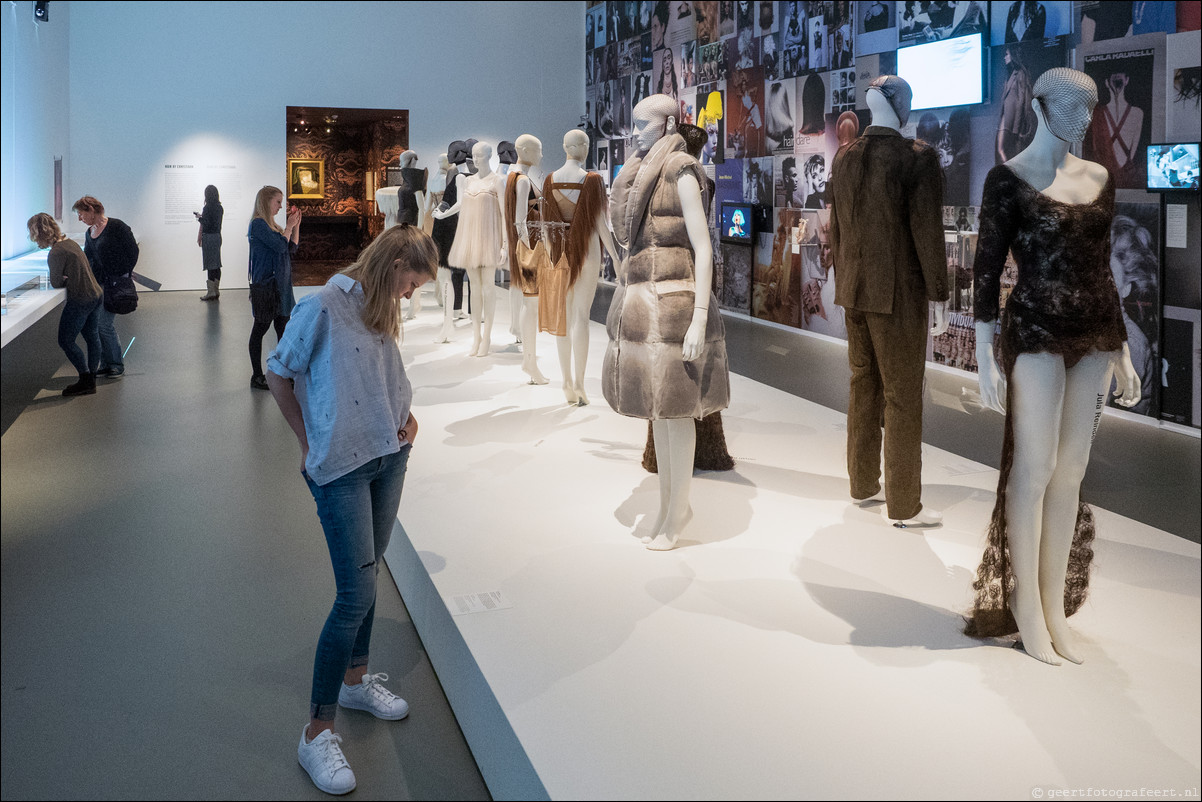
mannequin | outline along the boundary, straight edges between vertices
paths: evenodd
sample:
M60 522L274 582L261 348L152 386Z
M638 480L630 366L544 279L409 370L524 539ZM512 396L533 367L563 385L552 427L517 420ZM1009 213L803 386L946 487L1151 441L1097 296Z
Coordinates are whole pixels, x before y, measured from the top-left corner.
M610 341L603 370L603 389L606 400L618 413L651 420L659 467L660 507L647 548L659 551L673 549L690 516L689 498L696 434L693 420L725 408L729 402L729 379L722 321L712 291L712 252L701 185L705 176L698 162L686 152L683 138L676 131L677 101L665 95L651 95L634 107L635 153L629 157L614 183L611 208L616 240L628 248L607 320Z
M983 406L1007 414L1001 473L986 552L977 574L975 610L965 632L982 638L1018 632L1029 655L1049 664L1083 659L1066 620L1084 601L1093 533L1091 512L1080 501L1080 486L1112 373L1117 381L1118 404L1128 407L1138 403L1142 389L1128 349L1118 293L1109 266L1109 228L1114 216L1114 177L1104 166L1072 156L1068 148L1085 137L1097 99L1096 85L1086 74L1067 68L1053 68L1038 78L1032 92L1037 129L1031 145L1007 162L991 170L986 179L975 263L976 352ZM999 308L1000 275L1011 248L1019 267L1019 279L1001 315L1001 333L995 353L994 330Z
M505 233L503 204L504 182L492 169L490 162L493 152L489 143L477 142L472 148L472 162L477 172L473 175L460 175L456 180L457 201L451 208L433 212L436 221L457 214L461 215L448 260L451 266L466 269L470 283L473 342L468 355L482 357L489 353L495 305L495 270L506 263L508 246Z
M531 214L531 206L539 195L537 188L530 176L530 171L541 163L542 153L541 141L529 134L523 134L516 139L517 162L508 172L505 194L505 212L509 250L508 256L511 274L510 298L519 300L518 306L519 328L523 354L522 370L529 376L529 384L544 385L550 381L538 370L536 349L537 343L540 267L546 267L547 260L545 246L541 241L532 242L532 232L529 224L535 221Z
M412 150L405 150L399 157L403 184L397 188L398 209L395 222L417 226L421 224L421 211L425 208L428 171L415 167L419 156ZM408 304L404 319L409 320L415 319L421 305L420 291L414 293Z
M848 413L848 466L853 501L862 506L886 502L888 515L899 528L940 526L942 516L921 504L921 453L922 397L928 324L928 302L934 302L933 336L947 331L947 270L942 222L942 173L936 151L923 143L902 137L899 130L909 116L911 93L908 83L896 76L880 76L865 93L873 122L858 139L836 152L830 185L830 241L838 271L835 302L844 307L852 374ZM882 442L884 446L884 495L880 483Z
M435 296L444 309L443 324L434 343L449 342L455 315L453 299L452 272L445 261L454 235L456 218L434 221L433 212L443 204L449 186L453 186L455 175L454 166L450 164L447 153L438 156L439 170L429 182L429 189L423 210L423 220L429 233L439 247L440 264L436 280ZM451 198L455 197L452 191Z
M601 174L587 171L584 166L590 144L589 137L583 130L573 129L564 134L563 145L566 163L547 177L543 189L545 218L570 223L566 246L569 272L568 287L563 302L566 321L563 334L556 337L566 403L582 406L590 403L583 386L588 354L590 314L600 275L602 246L616 265L619 259L606 218L606 197ZM539 301L559 304L545 295ZM557 264L558 260L552 246L551 261Z

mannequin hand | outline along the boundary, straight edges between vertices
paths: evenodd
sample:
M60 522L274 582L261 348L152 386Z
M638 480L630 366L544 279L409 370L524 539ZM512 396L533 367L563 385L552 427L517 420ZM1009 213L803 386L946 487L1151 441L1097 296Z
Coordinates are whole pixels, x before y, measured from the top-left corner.
M1128 408L1135 406L1141 400L1142 390L1140 378L1133 365L1130 355L1129 345L1124 343L1121 352L1113 359L1116 388L1113 394L1118 405Z
M437 220L441 220L448 216L445 210L438 208L431 212L432 217Z
M935 302L933 305L933 316L934 322L929 331L932 336L939 336L947 332L949 327L948 310L948 305L946 301L944 302Z
M684 361L693 361L700 357L704 351L707 322L707 311L695 309L692 321L683 340L682 355Z
M982 406L1005 415L1006 381L994 355L993 347L991 343L982 344L978 342L976 352L980 393Z

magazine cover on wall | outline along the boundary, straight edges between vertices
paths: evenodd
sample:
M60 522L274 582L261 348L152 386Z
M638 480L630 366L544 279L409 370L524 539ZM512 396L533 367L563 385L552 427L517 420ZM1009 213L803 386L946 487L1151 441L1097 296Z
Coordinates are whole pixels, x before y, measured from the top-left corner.
M673 0L667 4L669 17L664 36L664 46L678 50L685 42L695 40L697 36L696 29L696 18L693 12L693 3L688 0Z
M727 153L736 158L767 156L764 133L763 100L764 81L760 67L735 71L728 83L729 99L726 116L726 139Z
M989 3L984 0L962 0L958 2L929 2L925 0L904 0L897 3L899 43L901 47L963 36L976 33L989 31Z
M994 46L1013 43L1039 42L1044 39L1071 34L1072 5L1069 0L1034 2L1030 0L1018 0L1014 2L992 2L991 7L992 12L990 44Z
M586 14L586 35L585 42L587 48L598 48L604 46L607 41L606 31L607 27L605 3L601 3L589 9Z
M680 63L681 85L682 89L694 89L698 83L697 45L695 41L690 41L682 45L680 49Z
M613 82L607 81L598 85L596 105L596 126L602 137L607 138L614 136L614 91Z
M937 150L944 175L944 205L969 205L969 180L971 169L971 116L967 107L958 107L953 109L933 109L912 112L907 125L902 131L905 135L924 141Z
M649 71L635 74L632 78L633 82L632 99L631 97L632 108L645 98L653 93L651 90L653 77L653 73Z
M653 94L664 94L678 99L681 88L679 66L679 61L673 48L667 47L657 50L653 68Z
M1176 2L1115 2L1111 0L1077 0L1076 10L1081 46L1105 40L1119 39L1154 32L1174 32L1176 28Z
M837 0L829 6L831 10L827 20L828 38L827 46L829 55L831 69L851 69L854 64L853 52L854 44L854 23L851 9L852 3L845 0Z
M702 150L701 162L704 166L724 162L724 105L723 92L717 88L717 84L708 84L699 88L697 95L699 107L697 124L706 130L707 141Z
M606 74L608 80L615 80L618 76L618 60L617 56L619 44L616 42L612 42L603 48Z
M1202 213L1197 195L1183 202L1175 198L1168 199L1164 248L1163 295L1164 306L1162 363L1164 367L1160 418L1186 425L1202 427L1202 368L1199 364L1202 354L1202 275L1198 268L1198 253L1202 252Z
M777 155L774 160L774 174L775 175L773 205L779 209L789 208L800 209L804 200L800 191L800 172L798 168L797 156L793 154L787 155Z
M837 115L845 111L853 111L856 107L856 82L854 69L846 69L830 73L829 82L831 94L831 105L830 112Z
M768 81L766 88L765 117L765 129L766 147L770 153L791 153L794 148L796 128L794 124L796 80L791 79L786 81Z
M809 70L814 71L821 71L829 69L830 58L827 44L828 29L826 24L827 10L831 3L811 1L808 6L807 19L807 43L809 50Z
M699 46L718 41L718 3L714 0L695 0L693 7L696 24L696 38Z
M614 117L614 138L629 136L632 132L632 112L631 91L632 77L619 78L614 82L615 86L614 105L613 113Z
M753 204L753 225L757 234L772 231L772 211L774 204L773 169L773 157L758 157L744 160L742 199Z
M638 37L618 42L618 77L627 77L639 71L642 63L641 41Z
M1170 142L1197 142L1202 136L1202 65L1202 32L1195 30L1189 32L1173 34L1166 37L1166 49L1165 92L1168 100L1165 129L1165 139Z
M601 175L604 182L608 187L611 183L609 151L610 145L609 141L601 140L598 144L597 148L596 163L596 171Z
M754 38L752 30L746 29L740 29L734 39L734 51L730 66L731 72L750 68L758 64L759 50L759 42Z
M734 0L721 0L718 3L718 36L720 40L735 35L735 5Z
M856 82L856 96L862 101L871 82L881 75L891 75L896 74L896 51L892 51L862 56L857 59L855 68Z
M818 72L797 78L797 95L799 99L800 119L796 121L798 125L798 136L795 142L795 150L810 147L809 138L823 136L826 129L826 115L829 110L829 97L823 75Z
M834 302L837 271L832 258L833 251L830 244L829 211L802 211L798 227L792 234L794 245L798 252L801 271L802 328L815 333L846 340L847 334L843 308Z
M796 229L796 221L800 213L796 210L782 209L776 212L775 225L761 236L755 264L751 316L800 329L801 321L801 280L800 257L791 246L791 233Z
M783 67L778 39L779 33L771 33L763 36L760 40L760 52L759 63L763 69L766 81L777 81L783 77L782 67Z
M898 36L896 18L896 6L893 1L874 0L857 3L855 14L855 54L857 58L863 55L873 54L896 49L898 45Z
M1144 189L1146 185L1146 146L1154 141L1160 141L1164 131L1165 87L1163 73L1165 36L1153 35L1102 42L1077 49L1077 57L1083 66L1079 68L1095 80L1098 90L1098 101L1089 130L1082 145L1083 158L1101 163L1114 174L1117 189Z
M756 4L755 35L759 37L776 33L779 27L778 22L777 3L769 0L760 0Z
M1160 311L1161 305L1159 281L1160 271L1157 243L1160 226L1160 208L1158 204L1117 203L1115 217L1111 230L1111 268L1119 294L1132 362L1141 380L1143 395L1140 402L1129 410L1138 414L1159 416L1160 363L1159 358ZM1118 408L1111 395L1107 395L1107 405Z
M750 0L736 0L735 6L736 18L735 16L736 33L740 33L745 30L751 32L753 36L755 31L754 20L754 3Z
M808 39L806 19L802 2L798 0L788 0L783 4L782 17L779 26L782 77L796 77L808 70Z
M697 124L697 114L696 93L692 91L684 92L679 101L679 107L678 122L695 125Z

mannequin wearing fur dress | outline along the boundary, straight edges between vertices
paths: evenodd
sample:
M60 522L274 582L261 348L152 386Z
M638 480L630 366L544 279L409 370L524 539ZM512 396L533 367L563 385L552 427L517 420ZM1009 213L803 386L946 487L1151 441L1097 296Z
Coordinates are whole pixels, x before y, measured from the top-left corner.
M1129 353L1118 294L1109 267L1109 228L1114 215L1114 177L1103 165L1079 159L1068 151L1086 135L1097 99L1096 84L1085 74L1065 67L1046 71L1033 88L1037 130L1032 144L1007 162L992 169L986 179L976 260L976 348L982 404L1008 416L999 487L986 554L977 573L975 609L966 633L984 638L1018 631L1028 655L1057 666L1062 658L1080 664L1084 655L1066 620L1085 599L1093 517L1080 501L1080 488L1106 393L1115 377L1120 406L1131 407L1139 401L1142 390ZM999 315L999 279L1007 250L1013 252L1019 267L1018 282ZM1001 329L995 354L995 321L1000 318Z
M437 220L459 213L460 218L448 260L451 266L466 269L471 288L471 317L473 329L473 341L468 355L479 357L488 355L491 344L491 335L495 306L495 270L504 265L508 259L504 220L504 179L492 170L490 162L494 150L487 142L477 142L472 148L472 162L477 171L474 175L457 176L457 201L453 207L432 213Z

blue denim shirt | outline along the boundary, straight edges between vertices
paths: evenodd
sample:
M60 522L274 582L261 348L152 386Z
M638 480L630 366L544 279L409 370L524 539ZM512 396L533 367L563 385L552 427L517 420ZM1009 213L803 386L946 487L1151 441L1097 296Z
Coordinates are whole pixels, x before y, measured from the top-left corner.
M366 298L359 283L342 273L333 276L321 290L301 299L295 307L283 337L268 359L267 368L279 376L295 379L295 390L302 412L309 448L305 470L317 485L324 485L381 456L398 452L404 442L397 433L408 420L413 391L404 369L397 341L368 330L361 317Z
M250 283L257 284L275 278L280 301L278 314L287 318L291 313L295 303L292 285L291 254L297 250L298 244L272 229L264 219L255 217L248 226L249 254L248 276Z

